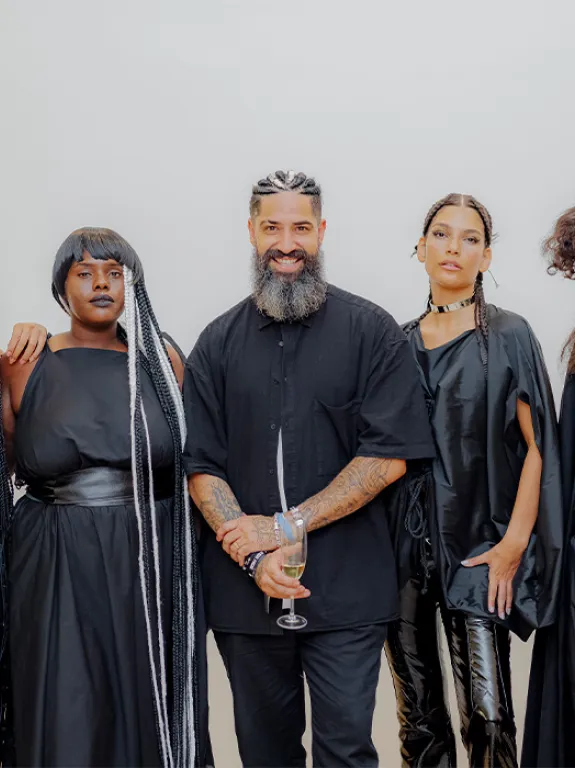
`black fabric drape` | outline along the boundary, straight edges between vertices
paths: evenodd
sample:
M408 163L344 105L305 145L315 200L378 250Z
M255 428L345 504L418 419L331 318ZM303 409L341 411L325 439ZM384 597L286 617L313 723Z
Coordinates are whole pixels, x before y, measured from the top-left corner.
M400 584L404 584L420 555L422 540L430 538L447 608L486 618L501 624L525 641L535 629L548 626L554 621L560 585L563 542L563 518L558 434L553 396L539 343L525 319L489 304L488 376L486 380L474 331L468 332L433 354L451 356L441 365L429 361L417 326L409 335L426 394L438 457L432 462L433 492L429 482L429 464L410 463L406 477L387 493L388 514L395 546ZM487 611L488 567L465 568L461 561L480 554L498 543L505 534L512 514L527 449L517 419L517 400L529 404L535 436L543 461L537 522L516 576L513 611L503 620ZM427 379L423 366L433 365L433 381Z
M557 623L537 632L532 661L522 758L522 765L528 768L555 768L559 766L570 768L575 767L575 738L572 731L575 718L575 498L574 490L575 472L575 374L567 375L562 400L560 418L560 436L562 471L563 496L565 503L565 542L562 580Z

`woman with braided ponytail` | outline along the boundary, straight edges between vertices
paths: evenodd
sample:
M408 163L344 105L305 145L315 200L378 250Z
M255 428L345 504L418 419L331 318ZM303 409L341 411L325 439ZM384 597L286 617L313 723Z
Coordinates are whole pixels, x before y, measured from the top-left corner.
M567 370L561 405L559 423L565 527L565 542L561 593L557 623L537 632L534 645L523 743L522 764L525 768L575 768L575 738L573 734L575 719L575 330L564 345L563 355L567 362ZM544 242L543 253L548 263L549 275L559 274L570 280L575 279L575 206L564 212L557 220L551 234Z
M403 761L406 766L455 766L455 741L445 698L436 620L438 611L447 635L461 723L461 733L471 766L512 768L518 764L510 676L510 630L525 640L535 628L549 625L554 619L562 537L557 433L552 395L539 344L525 319L484 302L483 277L491 262L492 219L485 207L470 195L451 194L435 203L427 214L417 249L418 260L424 264L430 280L430 292L425 312L404 328L411 343L426 396L437 452L430 472L415 470L407 480L417 490L404 524L410 533L412 569L401 586L400 618L389 632L386 650L396 689Z
M162 766L166 768L191 768L205 765L207 708L205 702L205 634L201 629L195 534L182 462L186 429L180 390L184 367L178 354L164 342L146 291L142 266L137 254L121 236L108 229L85 228L72 233L60 247L54 263L52 293L71 319L70 331L51 338L37 361L4 369L4 424L18 482L27 485L26 495L17 503L11 532L10 583L10 653L13 690L16 761L23 766ZM125 325L118 323L125 311Z

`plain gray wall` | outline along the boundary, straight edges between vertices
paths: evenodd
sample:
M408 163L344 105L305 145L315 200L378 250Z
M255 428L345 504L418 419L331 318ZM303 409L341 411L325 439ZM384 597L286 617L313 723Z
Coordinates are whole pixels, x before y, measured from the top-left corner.
M329 277L333 282L382 304L402 322L421 312L428 291L423 267L410 257L427 208L447 191L474 193L490 208L499 235L492 266L499 288L486 278L487 299L527 316L542 343L556 394L560 393L562 377L558 359L562 341L575 320L575 285L546 276L538 248L557 215L575 202L573 43L574 5L570 2L487 1L474 4L423 0L400 3L329 0L207 0L203 3L138 0L0 0L0 250L1 256L0 345L5 346L12 323L24 319L41 321L54 332L66 327L66 319L49 296L50 272L55 249L72 229L85 225L110 226L130 240L144 260L150 292L160 322L188 352L203 325L247 293L250 252L245 223L251 183L276 168L292 168L312 174L323 184L328 228L325 244ZM220 765L236 766L229 695L218 658L212 654L213 737ZM389 678L383 673L375 729L383 766L398 766L395 719ZM529 647L515 643L516 707L521 721Z

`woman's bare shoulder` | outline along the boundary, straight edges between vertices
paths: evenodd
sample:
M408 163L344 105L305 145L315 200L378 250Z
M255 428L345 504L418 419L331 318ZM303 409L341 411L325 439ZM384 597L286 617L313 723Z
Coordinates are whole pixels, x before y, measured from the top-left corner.
M184 365L179 353L172 347L170 343L166 342L166 346L169 357L175 372L178 383L181 389L183 385L184 373Z

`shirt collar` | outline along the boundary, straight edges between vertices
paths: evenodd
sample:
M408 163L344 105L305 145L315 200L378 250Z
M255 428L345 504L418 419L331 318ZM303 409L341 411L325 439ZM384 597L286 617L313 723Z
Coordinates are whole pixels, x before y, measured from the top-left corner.
M252 301L252 306L257 315L258 321L258 329L260 330L276 322L274 319L260 312ZM308 328L312 327L313 324L318 315L324 310L327 298L317 312L296 322Z
M259 331L266 327L276 322L274 319L268 316L261 313L256 309L258 316L258 325ZM315 315L313 315L296 322L307 327L311 327Z

